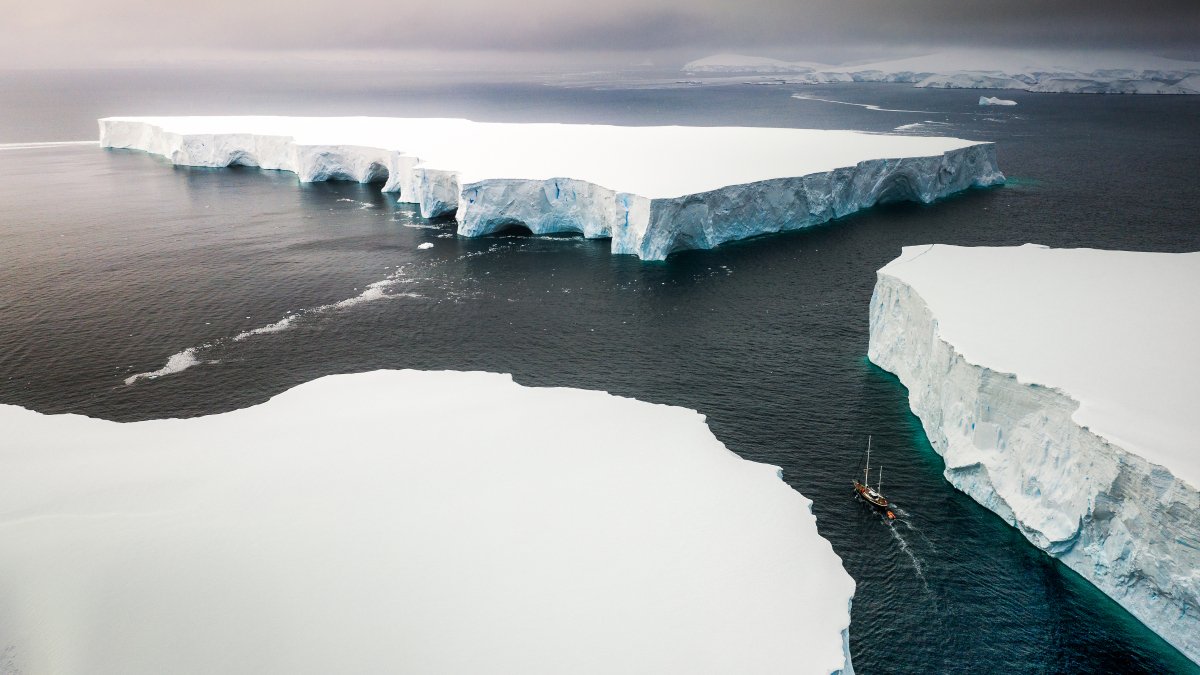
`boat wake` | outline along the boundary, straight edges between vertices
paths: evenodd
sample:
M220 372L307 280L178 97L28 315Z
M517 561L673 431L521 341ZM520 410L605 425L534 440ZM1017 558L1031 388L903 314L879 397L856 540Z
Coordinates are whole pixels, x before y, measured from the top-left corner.
M918 537L936 553L937 548L929 538L925 536L921 530L910 521L911 514L898 507L893 504L892 509L897 518L893 521L896 524L902 525L905 529Z
M900 549L908 558L926 594L936 603L936 599L929 586L927 578L924 574L923 565L920 559L912 549L907 540L899 531L895 524L898 520L885 520L889 531L898 544Z

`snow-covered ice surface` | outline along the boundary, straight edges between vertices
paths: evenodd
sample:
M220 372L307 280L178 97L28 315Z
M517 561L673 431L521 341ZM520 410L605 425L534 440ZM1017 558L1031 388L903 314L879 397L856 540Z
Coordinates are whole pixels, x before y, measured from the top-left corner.
M842 65L829 65L807 62L789 62L773 59L732 54L719 54L685 64L683 71L698 73L734 73L787 74L785 82L791 84L822 84L850 81L896 82L911 83L917 87L1024 90L1051 93L1166 94L1200 94L1200 86L1190 78L1200 75L1200 62L1171 59L1138 52L1110 50L1066 51L1056 50L963 49L938 52L912 57Z
M890 136L849 131L727 127L626 127L601 125L482 123L459 119L245 117L162 117L158 118L107 118L99 121L102 147L141 149L167 158L175 164L212 167L244 165L293 171L305 182L328 180L384 181L384 191L398 192L400 201L418 203L424 217L455 214L461 236L483 236L520 224L536 234L575 232L591 238L611 238L613 252L659 261L674 251L713 247L729 241L820 224L876 204L904 200L928 202L974 186L1002 183L993 144L943 137Z
M905 248L903 254L880 270L871 303L869 358L900 378L934 448L944 456L947 480L1013 524L1032 542L1076 570L1195 661L1200 662L1200 440L1192 422L1200 405L1200 359L1195 358L1200 312L1194 293L1200 286L1200 253L1175 254L1047 248L1030 245L1012 248L970 248L938 245Z
M780 481L775 467L742 460L719 443L697 412L584 390L521 387L504 374L378 371L326 377L294 388L261 405L220 415L121 424L73 415L50 416L0 404L0 654L6 669L22 673L307 672L714 673L851 672L846 641L854 583L816 527L809 501Z
M1013 106L1018 105L1016 101L994 97L980 96L978 104L981 106Z

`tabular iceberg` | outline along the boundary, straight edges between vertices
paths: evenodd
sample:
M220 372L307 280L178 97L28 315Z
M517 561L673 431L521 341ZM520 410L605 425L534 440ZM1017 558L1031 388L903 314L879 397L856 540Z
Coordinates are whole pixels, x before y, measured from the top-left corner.
M978 103L981 106L1013 106L1018 105L1016 101L1005 99L1001 99L997 97L992 97L980 96Z
M851 673L847 640L853 584L828 542L819 536L809 502L778 478L778 468L742 460L719 443L697 412L582 390L521 387L504 374L378 371L322 378L287 391L261 405L220 415L122 424L71 415L48 416L0 404L0 670L26 673L307 672L522 673Z
M974 186L1003 183L993 144L951 138L874 135L850 131L722 127L624 127L600 125L480 123L456 119L237 117L172 117L168 118L107 118L99 121L102 147L141 149L167 158L175 164L214 167L240 165L293 171L305 182L328 180L384 181L383 191L398 192L400 201L419 204L423 217L455 214L461 236L483 236L520 224L536 234L575 232L591 238L611 238L613 253L636 255L645 260L663 260L674 251L711 248L733 240L820 224L876 204L902 200L929 202Z
M870 311L870 360L899 376L933 446L944 458L946 479L1017 528L1032 542L1078 572L1192 659L1200 663L1200 443L1192 422L1200 405L1200 362L1195 351L1200 315L1193 293L1200 287L1200 253L1175 254L1049 249L1030 245L1014 248L965 248L937 245L905 248L903 254L879 271Z

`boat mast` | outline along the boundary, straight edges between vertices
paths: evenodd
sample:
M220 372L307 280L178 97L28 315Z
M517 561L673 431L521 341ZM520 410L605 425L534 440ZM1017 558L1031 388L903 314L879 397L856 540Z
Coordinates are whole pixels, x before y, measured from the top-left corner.
M881 486L882 484L882 474L883 468L881 465L879 475L879 480L877 486L876 491L882 494Z
M871 437L869 434L868 447L867 452L866 465L864 469L864 486L869 485L869 458L871 442Z

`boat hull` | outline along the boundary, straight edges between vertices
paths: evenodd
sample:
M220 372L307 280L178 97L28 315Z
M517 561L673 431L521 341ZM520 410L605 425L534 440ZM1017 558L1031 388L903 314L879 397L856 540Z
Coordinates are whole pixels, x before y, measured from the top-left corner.
M887 499L857 481L853 481L854 490L862 499L876 508L886 510L890 504Z

